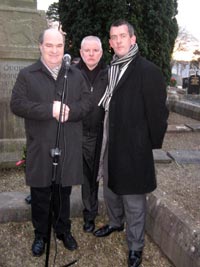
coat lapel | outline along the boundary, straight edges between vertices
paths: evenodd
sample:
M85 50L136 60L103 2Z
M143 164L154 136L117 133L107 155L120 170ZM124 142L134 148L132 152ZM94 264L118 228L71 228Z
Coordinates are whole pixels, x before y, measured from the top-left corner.
M130 75L134 75L133 70L134 66L136 63L138 57L136 57L129 65L125 71L121 78L117 84L113 92L114 95L116 91L121 87L124 87L122 86L123 84L129 76Z

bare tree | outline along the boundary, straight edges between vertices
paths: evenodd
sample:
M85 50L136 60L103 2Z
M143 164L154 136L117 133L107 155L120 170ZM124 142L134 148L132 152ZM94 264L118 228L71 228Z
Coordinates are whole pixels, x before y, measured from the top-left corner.
M192 45L198 42L198 40L184 28L180 27L179 30L178 35L176 39L174 49L174 53L180 51L188 51L191 47L191 43Z

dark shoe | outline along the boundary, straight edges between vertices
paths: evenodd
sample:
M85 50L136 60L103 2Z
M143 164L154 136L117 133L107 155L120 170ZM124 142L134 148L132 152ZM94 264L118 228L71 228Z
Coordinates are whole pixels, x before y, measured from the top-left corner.
M129 267L139 267L142 262L142 251L129 251L128 266Z
M64 245L67 249L72 251L73 250L77 249L78 246L76 241L70 232L65 233L60 235L57 235L57 238L60 240L62 240Z
M95 224L93 220L88 221L86 220L83 226L83 230L86 232L90 233L94 231L95 227Z
M100 228L94 232L94 235L97 237L104 237L110 235L112 232L116 231L120 232L118 231L123 231L124 229L124 225L123 225L119 227L115 227L108 225L103 226L102 228Z
M33 256L39 257L44 253L45 247L45 242L43 238L41 237L35 237L34 241L32 245L32 250Z
M25 201L27 204L31 204L31 195L28 195L25 199Z

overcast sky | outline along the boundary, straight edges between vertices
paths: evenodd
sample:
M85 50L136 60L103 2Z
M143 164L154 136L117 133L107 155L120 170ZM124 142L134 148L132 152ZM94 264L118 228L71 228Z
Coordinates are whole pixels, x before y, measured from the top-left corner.
M179 26L181 26L185 28L196 37L200 40L200 0L178 0L178 14L177 19Z
M178 14L177 19L179 26L181 26L185 28L192 34L200 40L200 0L178 0ZM54 0L37 0L37 4L38 9L43 10L47 10L49 5L53 3L58 1Z

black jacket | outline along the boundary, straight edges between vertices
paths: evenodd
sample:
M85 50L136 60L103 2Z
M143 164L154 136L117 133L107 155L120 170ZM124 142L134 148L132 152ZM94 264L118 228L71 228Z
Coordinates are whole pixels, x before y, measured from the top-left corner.
M58 123L56 119L52 117L52 108L54 100L60 100L60 93L62 90L64 82L65 70L63 65L60 71L56 82L40 60L37 62L27 67L20 71L12 92L11 103L11 109L13 113L25 119L25 126L27 142L26 175L26 179L27 185L34 187L46 187L51 185L52 171L52 159L50 155L50 150L55 147ZM61 154L59 162L59 172L63 166L63 173L61 183L64 187L83 183L82 166L82 119L91 110L91 103L90 94L84 79L80 72L75 67L70 67L68 74L68 92L66 92L67 98L64 102L68 105L70 109L68 121L61 124L60 142Z
M89 132L96 133L99 131L99 128L103 122L104 114L104 109L100 106L99 108L98 104L105 91L108 82L107 77L107 73L108 69L107 65L104 64L101 60L98 65L99 71L98 71L96 76L92 82L88 79L88 75L87 72L89 71L85 65L85 64L81 59L79 63L76 66L82 73L92 94L93 106L93 108L91 112L84 118L83 123L83 129L85 132Z
M96 182L97 173L98 173L99 162L101 147L103 131L104 109L100 106L98 104L105 91L108 81L108 67L101 60L92 76L93 79L89 79L88 76L91 78L89 71L85 64L82 60L75 66L80 69L85 79L90 90L92 95L93 109L87 115L83 121L83 161L90 170L91 175L90 177L91 181L91 185Z
M108 185L111 190L118 194L126 195L131 194L143 194L153 191L156 187L156 181L152 149L156 149L161 148L164 136L167 126L168 111L166 107L166 87L163 76L159 68L149 61L138 55L129 65L117 85L114 91L110 102L109 111L109 133L108 156L108 160L109 178Z

